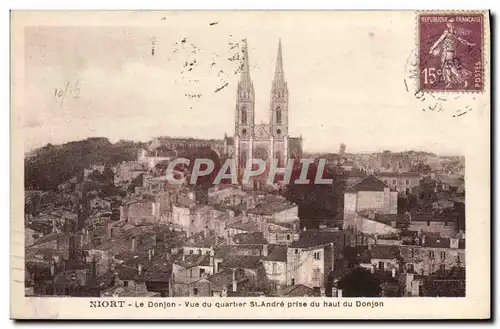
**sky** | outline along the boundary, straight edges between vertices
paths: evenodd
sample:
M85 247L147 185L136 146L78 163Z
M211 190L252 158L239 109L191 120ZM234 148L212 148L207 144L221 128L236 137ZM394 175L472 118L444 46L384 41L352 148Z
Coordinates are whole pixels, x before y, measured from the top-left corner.
M94 136L107 137L113 142L120 139L147 141L157 136L216 138L234 134L236 88L239 75L234 73L240 62L227 59L240 51L241 40L246 39L248 43L250 67L256 95L256 123L268 121L271 83L274 73L279 38L282 42L284 71L289 91L289 130L291 136L303 135L305 152L338 152L340 143L346 143L348 152L423 150L443 154L460 154L467 135L468 121L451 119L450 114L424 112L418 100L404 89L405 65L411 51L415 49L415 19L413 13L397 14L393 12L363 13L354 15L307 12L246 12L216 12L212 13L178 12L174 13L151 13L146 21L133 15L104 24L56 23L25 28L23 133L25 152L49 143L58 144Z

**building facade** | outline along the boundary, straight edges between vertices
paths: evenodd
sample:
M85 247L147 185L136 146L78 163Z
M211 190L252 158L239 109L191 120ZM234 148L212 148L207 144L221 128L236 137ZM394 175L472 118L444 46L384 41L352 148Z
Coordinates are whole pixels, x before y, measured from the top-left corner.
M269 164L271 159L276 159L280 167L284 166L287 160L293 157L300 158L302 151L302 139L289 137L289 95L287 83L284 76L281 41L279 42L275 73L272 83L269 111L269 123L255 124L255 93L250 74L248 48L245 41L244 52L244 58L240 80L238 83L236 100L235 117L234 151L233 156L238 168L239 177L250 159L260 159L265 161Z

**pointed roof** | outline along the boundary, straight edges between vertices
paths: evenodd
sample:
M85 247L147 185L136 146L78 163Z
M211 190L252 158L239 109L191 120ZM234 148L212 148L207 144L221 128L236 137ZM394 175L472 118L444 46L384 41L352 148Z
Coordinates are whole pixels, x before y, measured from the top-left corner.
M386 184L374 176L372 175L371 175L366 177L356 184L351 187L351 189L357 192L362 191L384 191L385 188L390 188Z
M243 55L243 60L241 73L240 80L242 82L251 82L250 73L249 56L247 43L247 39L243 39L243 50L242 48Z
M279 82L283 82L285 81L284 74L283 66L282 51L281 39L279 39L278 51L276 63L275 74L274 81L275 83Z

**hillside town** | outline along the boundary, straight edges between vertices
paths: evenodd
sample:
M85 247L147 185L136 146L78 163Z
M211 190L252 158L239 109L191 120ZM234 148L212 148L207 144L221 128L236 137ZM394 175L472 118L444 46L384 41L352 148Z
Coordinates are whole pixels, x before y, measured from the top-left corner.
M343 280L360 268L378 280L377 296L463 296L465 291L465 213L463 165L444 157L428 173L387 171L385 162L371 162L368 170L360 160L364 156L338 155L338 162L331 165L344 188L343 194L334 196L343 200L343 211L322 220L312 229L308 218L299 217L300 206L275 191L261 191L239 185L222 184L205 189L188 184L170 184L158 170L158 166L151 168L140 151L137 161L121 163L115 166L96 165L84 170L81 178L75 178L60 186L60 190L51 196L47 192L26 190L25 236L26 295L120 296L342 296L343 291L350 289ZM109 193L110 185L121 193ZM384 159L384 154L372 157Z
M346 144L328 146L332 153L309 153L302 147L303 136L288 136L288 89L284 74L280 41L271 91L271 110L268 124L254 124L254 92L248 59L244 60L237 91L234 136L215 139L157 137L138 149L136 158L115 163L95 162L81 170L65 171L69 178L53 189L45 190L27 185L25 193L25 296L120 297L221 297L244 296L297 297L465 297L465 203L464 158L460 156L442 156L419 151L362 153L348 153ZM173 174L181 182L174 184L166 178L169 163L181 157L193 159L208 157L219 163L230 157L243 169L254 157L266 161L277 159L281 167L291 159L326 159L325 173L333 180L329 185L293 185L255 179L249 184L223 182L214 185L212 180L200 180L190 184L191 168L178 167ZM77 158L75 154L60 152L58 157ZM35 161L40 155L33 151L28 161Z

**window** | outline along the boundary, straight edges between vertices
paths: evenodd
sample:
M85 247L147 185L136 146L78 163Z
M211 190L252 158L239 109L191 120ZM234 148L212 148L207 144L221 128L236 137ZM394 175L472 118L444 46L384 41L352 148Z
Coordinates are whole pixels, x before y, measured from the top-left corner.
M247 110L245 106L244 106L241 111L241 124L246 125L247 123Z
M414 273L414 264L412 263L408 263L407 266L407 272L412 273Z
M193 271L194 270L190 269L190 278L194 277L193 276Z
M299 251L298 249L295 249L295 254L297 255Z
M202 254L202 250L200 248L198 251L199 256L200 255Z
M127 281L123 281L124 285L124 287L128 287L129 282Z
M316 260L320 260L320 254L322 253L318 252L315 252L313 255L314 259Z
M201 268L200 269L200 277L205 273L205 269Z
M210 250L207 250L206 253L206 255L210 255Z
M291 285L295 285L295 279L293 278L291 278Z
M413 258L415 257L415 250L412 248L410 248L410 257Z
M410 183L410 181L408 180L406 180L406 185L409 185Z
M289 242L290 238L290 234L287 234L286 236L286 240L288 240Z
M277 107L276 112L276 122L277 124L281 124L282 119L282 115L280 107Z
M193 289L193 293L196 297L198 294L198 289L196 288Z
M430 250L432 251L429 251L429 258L433 259L435 255L434 256L434 251Z
M446 257L446 252L445 251L441 251L440 254L440 258L444 260Z
M393 185L396 185L397 181L395 180L392 181Z
M191 256L194 252L195 251L191 249L189 252L189 253Z
M442 263L439 267L439 271L442 273L445 273L446 269L445 265L443 264Z
M313 271L312 275L312 279L315 283L316 286L319 286L320 276L320 269L318 268L314 268Z
M378 265L379 270L384 271L385 267L385 266L384 262L380 261Z

